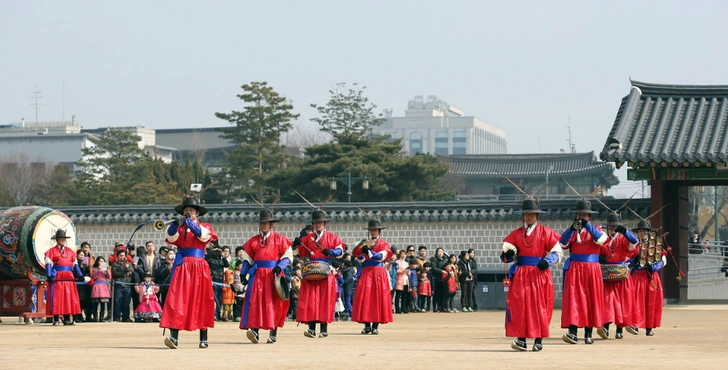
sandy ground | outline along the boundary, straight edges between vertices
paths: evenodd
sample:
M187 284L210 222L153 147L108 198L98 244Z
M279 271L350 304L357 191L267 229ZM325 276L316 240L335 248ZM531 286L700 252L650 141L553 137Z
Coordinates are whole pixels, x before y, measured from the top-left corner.
M511 338L504 338L503 311L490 311L471 313L431 313L395 315L395 322L381 327L379 336L360 335L361 325L349 322L330 323L328 339L311 339L303 336L304 327L289 323L278 332L278 344L251 344L235 323L218 323L209 333L210 349L198 349L198 333L180 332L180 348L172 351L163 345L162 330L155 324L117 323L81 323L71 327L54 327L49 324L19 325L16 318L4 317L0 329L2 352L0 369L80 368L113 369L119 368L184 369L240 368L271 369L442 369L528 368L549 369L614 369L628 367L644 369L672 369L725 368L728 355L723 347L728 339L728 305L708 305L704 306L670 306L665 308L662 328L655 329L655 337L646 337L643 330L638 337L626 333L623 340L600 340L595 332L595 345L568 345L561 340L560 311L554 311L551 338L545 339L543 352L517 352L510 349ZM267 333L262 332L261 339L267 339Z

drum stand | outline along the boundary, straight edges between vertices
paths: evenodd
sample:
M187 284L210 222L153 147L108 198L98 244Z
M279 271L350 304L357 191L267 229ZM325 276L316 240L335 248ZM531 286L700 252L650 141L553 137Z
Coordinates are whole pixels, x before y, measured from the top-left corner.
M0 280L0 316L18 316L19 323L24 323L31 326L37 318L46 318L46 282L37 278L29 272L26 279Z

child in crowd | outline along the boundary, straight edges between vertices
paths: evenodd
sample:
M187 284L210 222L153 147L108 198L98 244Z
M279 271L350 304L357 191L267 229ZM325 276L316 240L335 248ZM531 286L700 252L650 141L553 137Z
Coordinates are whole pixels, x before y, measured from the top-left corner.
M409 263L409 286L410 290L408 302L409 310L411 312L424 312L417 307L418 289L418 279L419 263L415 257L411 257L408 259Z
M111 275L106 261L104 257L100 256L94 262L91 278L95 281L91 291L91 296L94 314L97 322L106 321L110 321L110 311L108 307L111 295L110 294L110 289L107 281L111 279Z
M351 260L344 260L342 263L341 273L344 281L343 288L343 296L342 298L345 310L345 314L343 316L342 321L348 321L351 316L352 310L352 303L356 281L355 277L355 273Z
M290 303L289 307L288 318L292 321L296 321L296 315L298 303L298 299L301 285L301 275L302 271L299 265L293 268L293 274L291 280Z
M420 273L420 277L418 283L418 305L420 312L429 312L431 301L432 292L431 285L430 281L428 277L428 271L424 270L430 267L425 267ZM426 262L425 265L429 263L430 262Z
M448 294L445 303L446 308L449 312L454 313L458 312L454 308L454 298L456 294L457 290L457 278L452 264L447 264L443 273L442 276L443 281L447 289Z
M235 276L235 270L226 269L225 271L224 284L222 288L222 310L221 321L226 322L232 319L232 313L234 301L234 294L233 290L231 286L235 283L234 274Z
M232 309L233 321L238 322L240 321L240 316L242 312L242 306L243 302L242 295L244 288L241 282L240 274L242 267L243 263L243 259L236 259L233 264L234 268L233 273L233 305Z
M151 273L147 273L144 278L143 282L136 285L135 290L139 295L139 304L134 313L134 317L137 319L142 319L146 322L152 322L153 319L161 319L162 309L157 299L156 295L159 291L159 286L153 282Z

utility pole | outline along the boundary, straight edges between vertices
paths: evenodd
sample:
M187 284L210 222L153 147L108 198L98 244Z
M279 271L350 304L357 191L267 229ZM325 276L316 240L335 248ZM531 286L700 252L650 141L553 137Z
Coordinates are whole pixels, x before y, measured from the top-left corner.
M39 104L40 99L42 98L41 91L37 90L37 84L36 87L36 91L32 91L33 96L30 97L35 101L29 105L36 107L35 108L35 122L37 125L38 121L38 115L39 107L45 104Z

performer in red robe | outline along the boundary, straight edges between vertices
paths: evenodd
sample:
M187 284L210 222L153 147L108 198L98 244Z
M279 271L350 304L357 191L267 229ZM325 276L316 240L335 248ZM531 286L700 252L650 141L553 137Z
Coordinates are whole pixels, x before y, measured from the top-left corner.
M296 315L296 321L308 324L308 328L304 333L305 337L316 338L316 323L320 323L320 337L324 338L328 336L327 325L333 321L335 306L337 299L337 283L333 269L326 280L302 280L299 294L298 307ZM325 228L327 220L325 214L322 210L318 209L312 212L312 222L314 233L303 236L297 249L300 258L306 258L310 261L321 261L331 265L333 257L340 257L344 251L344 244L338 236Z
M562 249L559 243L559 235L553 230L538 223L539 214L542 213L536 200L530 198L523 201L522 210L524 225L510 233L504 240L503 251L501 258L504 262L512 262L515 256L516 262L509 271L509 277L511 283L508 293L509 303L506 312L506 336L518 338L510 344L513 349L523 351L527 350L526 338L536 338L532 351L542 351L542 338L550 336L549 327L553 312L554 300L554 287L550 267L561 260L562 254Z
M358 281L353 303L351 320L366 325L360 334L378 334L379 323L385 324L393 321L391 290L389 275L383 266L383 262L387 260L392 253L389 244L381 238L381 230L385 228L378 220L372 219L368 221L369 240L374 242L371 246L367 246L364 239L353 251L352 256L363 262L361 274Z
M208 243L219 239L209 223L202 223L197 219L207 213L207 209L199 205L195 197L187 197L182 204L175 207L177 213L185 216L184 220L180 219L168 225L166 242L178 247L173 266L169 277L170 286L164 302L163 314L160 323L160 327L170 329L170 335L165 338L165 343L169 348L176 349L178 345L178 330L194 331L200 329L200 339L199 348L208 348L207 329L214 327L214 300L211 275L209 266L203 256Z
M243 246L243 263L240 275L242 284L249 284L243 305L240 328L247 329L246 337L253 343L259 343L259 329L269 330L270 334L267 343L276 343L277 327L283 327L288 310L290 301L280 299L275 291L274 279L278 276L282 276L282 272L293 260L291 241L272 230L274 222L278 222L269 210L265 209L260 211L258 220L260 233L249 239Z
M653 329L661 326L662 312L662 308L664 296L663 289L658 271L665 266L667 253L664 248L661 255L654 255L655 263L646 262L642 267L640 263L641 255L637 253L633 263L632 275L634 296L633 314L632 318L634 323L634 327L628 327L627 330L634 334L638 334L638 328L646 328L646 336L654 336ZM649 241L649 233L651 230L651 226L648 220L641 220L633 231L637 233L640 242Z
M560 242L563 249L570 249L570 256L564 264L564 283L562 305L561 327L569 330L561 338L566 342L572 344L578 344L577 328L584 327L584 338L586 344L593 344L592 332L594 327L603 327L604 298L602 277L599 262L599 256L602 252L602 245L607 241L607 235L603 233L600 227L590 222L592 212L590 202L585 199L577 200L576 209L576 221L561 234Z
M609 328L611 322L617 327L615 337L617 339L623 339L623 328L632 325L632 316L633 292L632 281L628 274L625 280L604 280L604 314L603 318L604 326L597 329L597 334L603 339L607 339L609 335ZM599 261L603 264L621 265L626 268L626 261L634 255L637 238L623 226L619 214L612 212L607 217L608 238L604 245L604 250L607 254Z
M46 277L50 287L48 294L48 301L46 307L46 314L53 317L53 325L57 326L61 324L58 316L63 315L63 325L74 325L73 316L81 313L80 302L74 276L79 279L86 282L90 281L88 277L84 277L78 265L78 261L74 250L67 246L67 240L68 238L64 229L58 229L55 235L50 238L56 241L56 245L45 252L45 261Z

